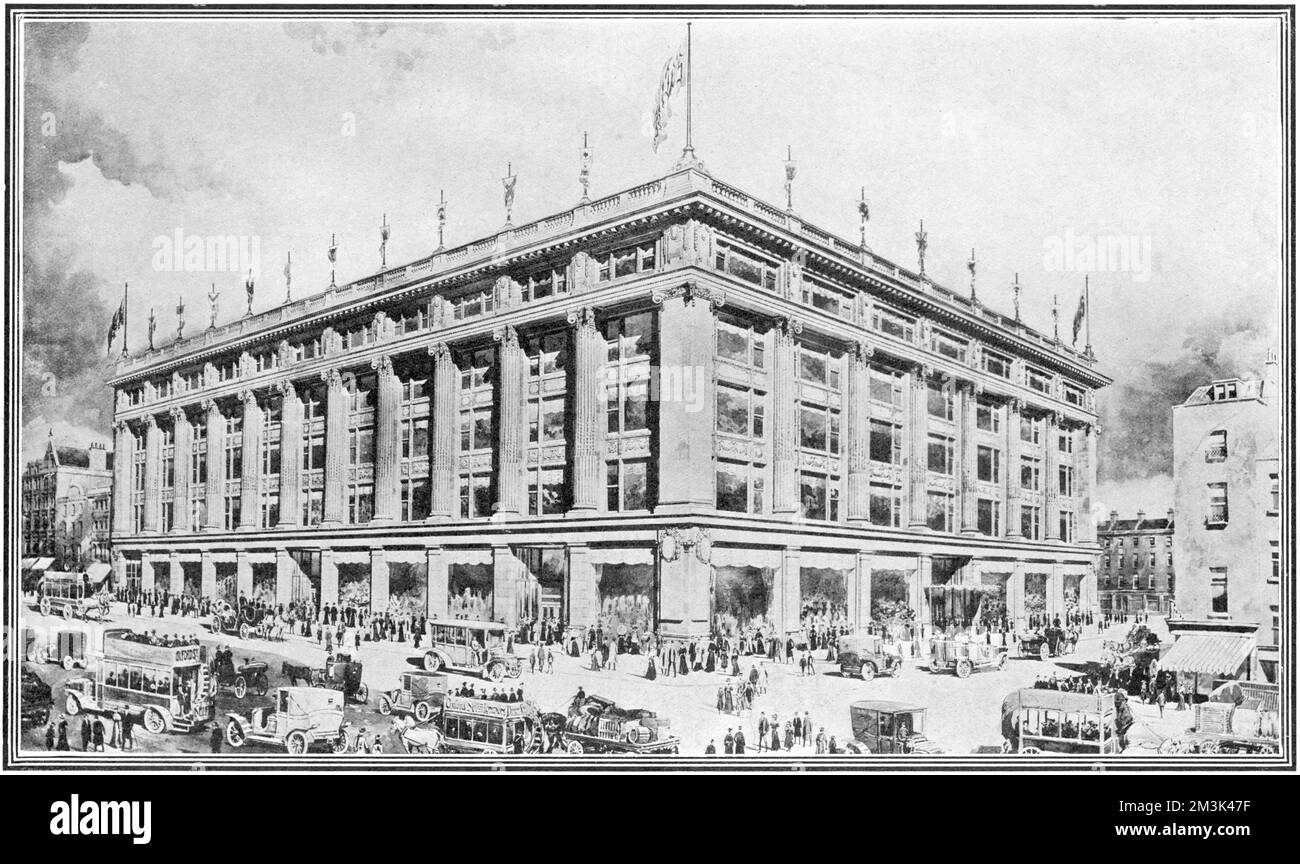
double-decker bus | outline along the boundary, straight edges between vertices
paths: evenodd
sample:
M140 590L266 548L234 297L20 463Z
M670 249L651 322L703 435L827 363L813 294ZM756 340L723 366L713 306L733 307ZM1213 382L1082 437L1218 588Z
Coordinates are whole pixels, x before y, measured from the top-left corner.
M101 650L93 653L87 676L66 681L65 708L67 714L74 715L84 711L103 714L121 713L140 720L149 732L190 732L215 719L210 681L201 646L196 644L154 644L145 636L126 629L110 629L103 632Z

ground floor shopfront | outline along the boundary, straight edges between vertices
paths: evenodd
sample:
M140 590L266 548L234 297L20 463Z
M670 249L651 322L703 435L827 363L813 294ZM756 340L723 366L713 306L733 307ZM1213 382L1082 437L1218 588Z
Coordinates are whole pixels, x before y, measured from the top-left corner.
M874 622L925 633L935 628L1024 627L1031 621L1099 611L1092 549L1058 543L1042 544L907 531L844 528L702 516L691 518L555 520L547 526L535 522L447 523L409 528L123 538L113 559L117 583L146 590L234 600L240 595L275 606L338 604L383 613L503 620L552 619L571 625L685 636L749 631L792 632L809 623L857 629Z

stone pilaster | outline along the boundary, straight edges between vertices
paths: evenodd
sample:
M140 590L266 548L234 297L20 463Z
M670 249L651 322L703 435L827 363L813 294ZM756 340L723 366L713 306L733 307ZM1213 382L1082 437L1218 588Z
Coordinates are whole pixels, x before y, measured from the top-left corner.
M445 618L448 614L449 576L448 565L440 547L431 546L426 548L426 584L427 616L431 619Z
M297 567L296 562L291 558L287 549L278 547L275 551L276 578L275 589L275 604L287 607L292 600L292 586Z
M142 533L155 533L160 530L161 500L161 432L154 415L148 415L145 419L146 451L144 466L144 512Z
M851 623L860 629L866 628L872 621L871 613L872 593L873 563L871 552L859 551L856 556L856 572L853 581L856 590L850 592L849 605Z
M206 502L206 516L204 529L210 531L224 531L225 436L226 432L226 420L215 400L205 400L202 404L207 429Z
M796 336L802 331L802 323L795 319L783 319L774 330L775 344L773 354L772 389L773 456L772 509L774 514L791 516L799 512L798 476L798 406L796 380L797 348Z
M602 397L604 366L607 348L596 322L595 310L589 307L569 313L568 320L572 325L576 366L571 387L574 423L573 444L573 511L594 512L599 509L604 481L602 420L604 409Z
M519 563L508 545L494 545L492 549L493 557L493 619L512 626L518 622L518 611L517 590L519 578Z
M1019 400L1011 399L1006 403L1005 432L1005 533L1008 538L1022 537L1020 519L1020 418L1021 405Z
M1093 503L1093 493L1096 485L1097 451L1097 439L1101 431L1096 424L1087 424L1084 429L1082 445L1076 459L1076 482L1079 486L1078 527L1078 535L1077 539L1080 544L1093 544L1096 539L1095 525L1092 517Z
M173 550L169 554L169 567L168 571L169 579L169 583L168 592L174 595L180 595L184 593L184 575L180 555L178 551Z
M371 521L388 522L398 518L400 506L398 433L401 409L401 382L396 374L390 357L385 356L372 360L371 367L377 371L377 399L375 417L375 444L374 511Z
M568 545L567 589L568 609L564 613L565 620L572 625L581 626L595 625L599 608L599 598L598 583L594 565L591 563L589 547L585 545Z
M660 580L659 632L669 639L690 638L709 635L711 538L707 529L693 527L661 529L658 534L658 548ZM774 597L774 614L779 608L779 604Z
M977 457L976 434L977 386L971 382L961 382L959 389L959 420L958 429L960 453L960 531L965 534L978 534L977 511L976 478Z
M1021 560L1016 560L1013 565L1013 570L1008 582L1007 590L1008 594L1008 613L1016 629L1023 628L1028 620L1025 605L1025 583L1026 579L1025 562Z
M141 571L141 590L151 592L156 590L155 577L155 572L151 555L148 551L142 551L140 557Z
M916 568L913 580L910 601L923 634L928 634L931 621L931 613L925 588L931 584L933 576L933 560L929 554L921 554L917 556Z
M379 615L388 611L389 601L389 571L384 548L380 547L373 547L370 551L371 610Z
M131 515L131 495L132 485L131 474L135 444L135 437L126 421L116 421L114 428L115 433L112 502L112 536L127 536L132 532ZM117 584L125 584L122 580Z
M279 499L279 527L295 527L301 522L302 494L303 404L293 383L287 379L278 382L276 386L281 398Z
M347 427L349 395L337 368L321 372L322 380L327 383L324 483L322 527L340 527L344 521L346 501L344 491L348 444L348 431Z
M215 562L210 552L200 551L200 558L201 581L200 590L200 596L207 598L213 598L216 594L216 573Z
M260 529L259 492L261 465L262 414L253 390L245 390L239 395L243 411L242 434L242 467L240 493L241 509L240 522L237 531L254 531Z
M526 381L528 361L514 326L504 326L494 331L493 337L499 344L499 421L497 431L497 515L516 516L527 513L527 483L525 457L527 442L527 390Z
M173 510L173 533L182 533L190 530L190 478L192 467L192 428L186 412L182 408L174 407L170 412L173 428L174 461Z
M433 389L430 399L430 514L427 521L447 520L458 514L456 481L457 477L456 462L458 449L457 406L460 385L458 371L447 343L440 342L428 348L433 360ZM446 597L441 601L445 613Z
M801 549L794 547L786 547L782 553L782 565L776 579L775 594L774 600L777 604L777 633L788 633L798 629L800 624L799 616L801 593Z
M1043 536L1048 540L1061 540L1059 525L1059 515L1060 505L1058 472L1059 456L1059 447L1057 436L1059 427L1056 412L1050 412L1044 422L1043 459Z
M868 362L874 351L866 342L858 342L851 353L848 373L847 432L848 465L847 488L847 517L849 521L864 524L869 523L870 479L870 375Z
M251 601L253 594L253 574L252 565L246 550L240 549L236 551L236 572L237 592Z
M908 528L927 528L926 497L928 461L928 431L927 382L932 370L928 367L918 364L913 370L909 380L908 419L907 429L908 441Z
M332 549L321 549L321 576L320 603L322 607L327 604L337 604L339 600L339 587L337 563Z

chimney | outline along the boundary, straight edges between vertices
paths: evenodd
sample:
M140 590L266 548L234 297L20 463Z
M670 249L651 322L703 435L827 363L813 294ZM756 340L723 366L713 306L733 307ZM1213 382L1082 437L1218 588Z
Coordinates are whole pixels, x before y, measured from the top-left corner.
M1170 524L1173 524L1175 515L1175 512L1173 508L1167 509L1167 519Z
M1145 515L1144 511L1138 510L1136 514L1137 520L1139 524L1144 521Z
M95 443L91 443L88 452L89 468L93 471L107 471L106 458L106 451L104 445Z
M1111 510L1109 516L1110 525L1114 525L1118 520L1118 510Z

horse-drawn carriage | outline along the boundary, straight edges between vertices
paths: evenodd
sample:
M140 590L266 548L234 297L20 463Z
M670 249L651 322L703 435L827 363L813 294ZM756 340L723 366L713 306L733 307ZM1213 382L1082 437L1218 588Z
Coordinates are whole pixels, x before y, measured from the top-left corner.
M1022 658L1037 657L1044 661L1055 656L1062 656L1074 653L1078 639L1077 633L1072 630L1055 627L1043 628L1018 635L1018 656Z
M337 690L343 693L345 702L367 703L369 693L368 688L362 680L363 664L352 660L351 655L341 654L328 656L324 666L320 668L298 665L286 661L282 668L282 674L290 680L291 685L296 685L299 679L313 687Z
M637 754L678 752L680 739L671 734L669 721L646 709L621 709L611 700L594 695L573 699L567 715L548 713L541 717L542 726L556 746L573 755L602 752L616 752Z
M1000 647L981 642L973 642L962 639L933 638L929 644L929 668L932 673L954 672L958 678L968 678L974 671L1004 670L1008 653Z
M269 682L267 674L268 664L254 659L237 666L235 665L232 652L227 647L216 651L210 663L210 680L215 690L230 690L240 699L244 698L250 690L257 696L263 696L268 692Z

